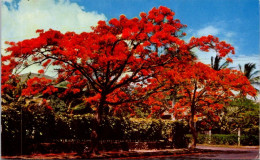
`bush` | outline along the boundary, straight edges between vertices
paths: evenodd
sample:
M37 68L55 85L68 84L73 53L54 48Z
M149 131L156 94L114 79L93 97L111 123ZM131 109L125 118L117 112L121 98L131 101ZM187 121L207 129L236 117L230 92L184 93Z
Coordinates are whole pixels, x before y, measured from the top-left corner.
M211 139L210 144L225 145L237 145L238 143L238 136L234 134L213 134L211 137ZM257 135L241 135L240 140L240 144L243 145L259 145L259 136ZM201 134L199 134L198 137L198 143L200 144L204 144L209 143L209 135ZM192 139L192 136L190 134L186 136Z
M36 144L41 142L45 142L52 138L52 136L54 133L55 123L54 114L47 109L44 109L40 112L33 112L29 111L27 107L14 106L2 111L1 120L2 124L2 132L1 136L2 142L2 154L17 154L24 153L22 154L28 153L27 147L31 144Z
M95 126L94 121L94 116L90 114L80 115L75 115L61 114L55 116L55 124L54 133L55 133L52 138L55 139L90 139L90 134L92 130L92 127Z
M122 136L123 134L123 139L134 140L157 140L164 139L167 137L163 131L164 124L163 121L156 119L135 118L130 118L132 119L124 119L123 123L124 122L122 127L123 131Z
M48 111L40 113L30 112L24 108L20 108L20 110L16 109L9 109L2 112L2 125L3 129L2 134L2 151L3 155L8 154L13 154L28 153L33 144L56 142L59 142L66 139L76 141L90 140L90 134L94 126L96 126L94 116L91 114L78 115L60 114L55 115L53 112ZM114 140L147 141L156 141L163 140L168 141L169 136L173 135L173 144L176 148L187 147L185 135L184 124L177 122L167 120L140 118L123 118L106 116L101 122L99 133L99 138L102 140ZM21 142L23 150L21 152Z
M237 144L238 140L238 136L236 135L231 134L227 135L223 134L213 134L211 140L211 144L222 144L233 145Z
M127 140L142 141L146 141L167 140L173 131L175 136L181 135L182 138L184 134L184 126L182 123L173 121L156 119L138 118L124 118L105 116L101 122L100 127L99 135L100 139L107 140ZM96 124L95 123L94 117L92 114L78 115L74 115L70 116L70 115L65 114L56 116L55 125L55 139L90 139L90 134L93 128Z
M188 132L188 128L184 126L184 124L179 122L175 122L172 130L173 137L172 142L173 140L173 146L176 148L186 148L188 146L189 138L188 138L184 135Z
M241 145L249 145L258 146L259 144L259 135L245 135L241 136L240 142L241 140Z

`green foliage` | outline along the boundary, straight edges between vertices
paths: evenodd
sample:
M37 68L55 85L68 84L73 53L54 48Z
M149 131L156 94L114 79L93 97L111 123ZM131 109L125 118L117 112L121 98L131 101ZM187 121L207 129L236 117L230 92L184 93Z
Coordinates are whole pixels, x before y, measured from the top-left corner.
M239 68L242 73L243 71L244 76L246 76L252 85L254 85L259 86L260 84L260 79L259 72L260 72L259 70L255 71L256 67L256 64L254 63L248 63L244 64L243 70L241 65L239 65ZM259 92L259 91L256 87L255 89Z
M26 153L26 149L33 144L47 142L58 142L67 139L71 139L79 141L83 140L90 139L90 133L97 125L93 114L83 114L79 115L67 114L57 114L47 109L40 112L30 112L26 107L18 107L16 108L10 108L2 112L2 128L3 126L2 137L3 153L16 154L21 151L21 142L23 146L23 154ZM184 134L184 124L177 122L167 120L140 118L123 118L106 116L101 123L98 131L100 139L107 140L124 140L147 141L152 141L165 140L167 141L170 136L173 135L173 142L176 147L185 147L186 141ZM178 138L178 140L174 140L174 139Z
M123 118L107 116L101 121L99 133L100 139L119 140L138 140L143 141L168 139L172 132L177 135L176 133L183 130L184 125L182 123L165 120L154 119L140 118ZM56 138L63 139L90 139L89 135L96 126L93 114L75 115L70 115L64 114L62 115L57 115L55 122L56 122L55 127ZM178 123L178 130L174 130L176 125Z
M220 119L220 124L221 130L227 133L232 133L233 130L236 130L236 128L241 128L242 134L253 134L258 135L259 131L259 103L257 103L252 100L245 98L239 98L241 99L236 99L232 101L228 105L223 108L223 112Z
M90 139L90 134L92 130L92 126L94 126L94 116L90 114L78 115L61 114L55 116L55 136L54 134L52 138L55 139Z
M142 105L135 107L135 117L141 118L145 118L149 116L147 115L149 115L151 111L150 110L150 106L146 105Z
M93 113L94 112L90 105L91 104L87 104L84 102L81 103L76 105L72 108L71 109L74 114L82 114Z
M213 55L211 58L211 66L213 69L218 71L219 70L227 68L230 62L226 60L225 62L220 65L220 62L222 59L223 58L217 55L214 59Z
M211 140L211 144L221 144L234 145L238 143L238 136L233 134L226 135L224 134L213 134Z
M52 136L54 134L55 122L54 114L48 109L44 107L38 106L38 110L32 111L28 110L28 107L17 105L11 107L2 111L1 119L2 131L1 137L2 139L2 148L3 148L2 152L3 154L7 153L12 154L23 153L27 153L25 149L29 144L43 142L48 141Z
M11 154L28 153L26 149L33 144L48 142L58 141L66 139L83 140L90 139L90 133L97 125L95 122L95 117L91 113L93 112L92 108L81 101L77 101L77 99L61 99L54 95L47 97L48 103L52 108L42 105L43 98L38 97L26 98L20 96L21 88L23 86L18 86L16 90L12 90L3 96L5 101L2 101L2 116L1 114L2 122L2 154ZM176 122L164 120L142 118L112 117L106 116L101 123L99 133L100 139L131 140L147 141L152 140L167 140L173 131L177 135L174 127ZM71 112L80 114L81 115L69 114ZM148 117L145 114L139 117Z
M197 143L202 144L204 143L208 143L209 139L208 140L208 135L206 135L198 134L197 141ZM190 134L185 135L188 137L191 142L192 139L192 135Z
M130 118L132 119L124 119L124 137L125 139L138 140L155 140L164 139L166 138L166 134L163 130L165 126L166 128L166 123L163 123L163 121L156 119L135 118Z
M237 145L238 143L238 135L234 134L212 134L211 139L209 139L209 135L201 134L199 134L198 137L198 143L201 144L207 144L207 143L219 145ZM241 135L240 140L240 144L243 145L259 145L259 135ZM190 138L193 137L190 134L186 136Z
M50 107L51 105L55 113L60 114L58 113L66 112L67 110L67 108L66 103L55 95L51 95L53 96L49 96L48 98L50 101Z
M244 145L248 145L259 146L259 135L242 135L241 138L241 144Z
M3 113L2 111L1 120L2 132L1 136L2 142L2 152L3 154L7 152L12 153L18 152L18 148L17 150L15 146L21 146L21 139L20 141L21 133L21 112L17 111L16 110L12 108L7 112ZM11 144L13 145L10 145ZM6 146L8 147L5 147Z
M189 139L188 141L188 139L185 135L188 131L188 126L183 124L184 123L179 122L175 122L172 131L173 137L172 142L173 140L173 146L176 148L184 148L188 146Z

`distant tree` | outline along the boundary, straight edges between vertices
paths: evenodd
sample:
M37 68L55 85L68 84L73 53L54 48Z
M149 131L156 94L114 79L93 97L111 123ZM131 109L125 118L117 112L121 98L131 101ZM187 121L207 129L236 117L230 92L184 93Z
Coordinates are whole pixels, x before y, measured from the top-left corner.
M225 62L221 64L220 63L223 57L221 57L217 55L216 55L215 59L212 55L211 60L211 66L213 69L218 71L219 70L227 68L230 63L232 63L232 59L228 58L227 58Z
M249 80L252 85L258 85L259 87L260 83L260 77L259 72L260 72L259 70L255 71L256 67L256 64L252 63L246 63L242 69L242 67L239 63L239 69L242 73L243 71L244 76L246 76ZM256 88L254 89L257 89L258 93L260 91Z
M226 133L230 133L238 128L241 128L242 133L245 134L249 134L258 135L259 133L259 119L260 113L259 106L260 104L244 97L242 98L235 99L231 101L226 105L223 107L223 111L220 117L220 125L221 131L222 131Z

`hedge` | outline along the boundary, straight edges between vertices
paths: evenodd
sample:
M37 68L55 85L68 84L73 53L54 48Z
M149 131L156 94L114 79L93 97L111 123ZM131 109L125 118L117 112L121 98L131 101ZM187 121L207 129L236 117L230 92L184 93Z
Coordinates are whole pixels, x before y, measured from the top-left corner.
M99 133L100 139L107 140L129 140L144 141L165 140L169 138L169 135L173 134L178 137L178 134L184 135L186 131L183 123L175 121L157 119L135 118L130 118L124 117L126 118L112 117L107 116L102 119L99 129L100 129ZM90 134L93 128L93 126L97 125L92 114L86 114L84 115L59 115L55 117L55 130L54 139L90 139Z
M237 145L238 143L238 136L234 134L212 134L211 137L210 144L227 145ZM241 135L240 140L240 144L243 145L259 145L259 136L257 135ZM198 137L198 143L200 144L204 144L209 143L209 135L201 134L199 134ZM191 139L193 137L190 134L186 136Z
M25 148L31 144L46 143L59 142L63 140L84 141L90 139L90 134L93 128L97 125L92 114L77 115L61 114L54 114L48 111L40 113L34 113L30 112L25 108L20 108L20 110L15 109L11 109L2 112L2 153L15 154L22 152L24 154L26 153ZM188 142L185 137L186 131L183 123L166 120L156 119L134 118L122 118L105 116L98 130L100 140L114 140L149 141L154 141L163 140L167 141L170 135L173 135L173 145L177 148L182 147L186 147ZM25 150L24 151L20 149L21 147Z

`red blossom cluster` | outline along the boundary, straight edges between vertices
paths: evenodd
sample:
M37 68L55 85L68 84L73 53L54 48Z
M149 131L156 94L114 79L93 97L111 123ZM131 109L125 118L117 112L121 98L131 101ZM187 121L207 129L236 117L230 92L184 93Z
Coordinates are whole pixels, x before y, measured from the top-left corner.
M35 77L33 78L28 80L27 83L27 88L23 89L22 94L24 96L30 96L40 94L44 94L42 95L46 94L50 95L58 90L57 88L56 88L52 85L49 84L53 81L52 80L44 78L45 77L41 78Z
M208 49L213 49L218 53L220 57L224 57L231 52L233 54L235 54L234 46L233 48L230 44L228 44L224 41L219 41L219 39L218 38L211 35L207 35L209 36L203 36L199 38L192 37L190 40L189 45L191 48L196 47L197 47L201 50L207 52L210 50Z

